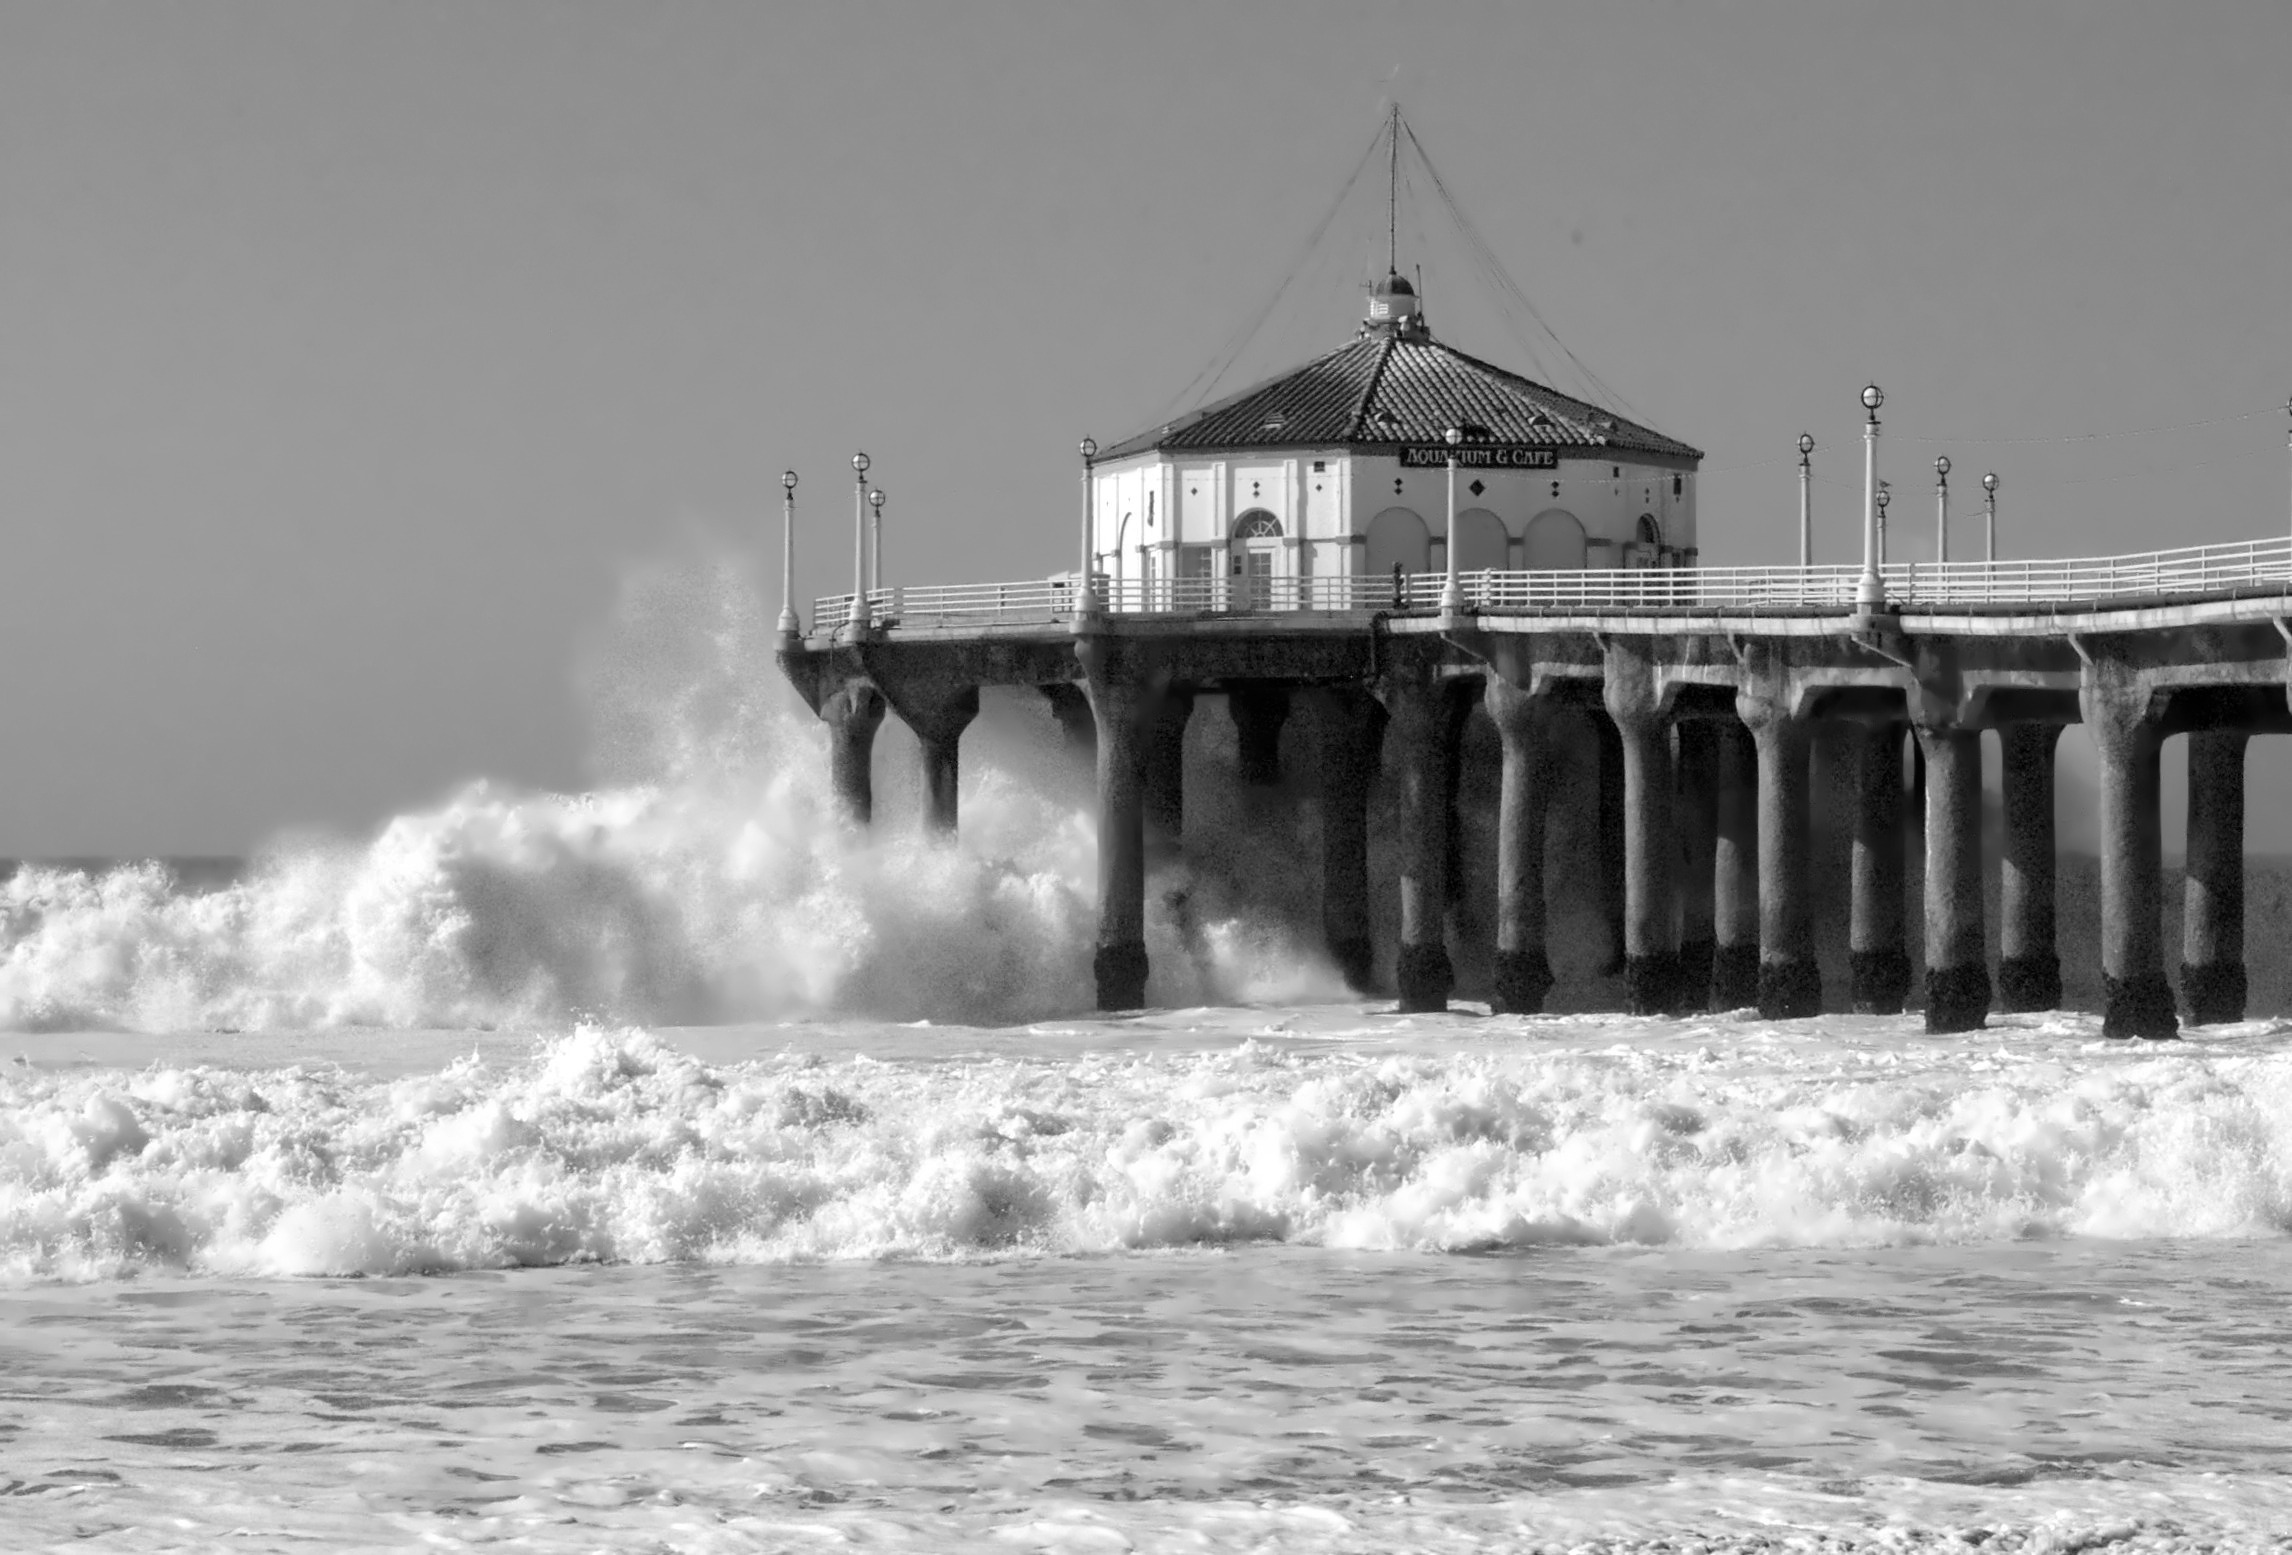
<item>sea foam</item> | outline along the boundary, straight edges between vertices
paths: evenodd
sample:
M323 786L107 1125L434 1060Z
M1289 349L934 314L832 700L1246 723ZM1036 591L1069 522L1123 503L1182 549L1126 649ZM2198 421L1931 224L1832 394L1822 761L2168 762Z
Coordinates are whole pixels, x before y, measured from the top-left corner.
M564 1263L1000 1257L1276 1241L1366 1249L1486 1250L1615 1243L1711 1248L1961 1242L2038 1237L2276 1236L2292 1223L2292 1052L2268 1035L2161 1056L2101 1046L2080 1030L2016 1031L2014 1045L1921 1044L1905 1022L1866 1041L1834 1042L1750 1022L1710 1024L1700 1045L1610 1045L1598 1024L1480 1021L1470 1043L1426 1052L1258 1038L1211 1050L1071 1049L1073 1034L1042 1033L1011 1051L894 1062L807 1054L712 1066L645 1032L582 1029L541 1043L523 1063L462 1062L387 1080L330 1068L53 1071L16 1064L0 1084L0 1265L20 1279L107 1277L146 1267L235 1274L377 1273Z

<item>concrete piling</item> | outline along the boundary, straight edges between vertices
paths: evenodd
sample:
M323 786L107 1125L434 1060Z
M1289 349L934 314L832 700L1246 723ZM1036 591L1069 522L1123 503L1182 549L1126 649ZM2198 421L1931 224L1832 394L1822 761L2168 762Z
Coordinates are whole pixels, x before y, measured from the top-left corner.
M2188 793L2181 988L2190 1023L2204 1025L2242 1020L2247 1005L2247 978L2244 960L2244 765L2249 733L2232 728L2195 731L2188 736Z
M2000 1006L2011 1013L2058 1009L2063 999L2057 943L2054 772L2060 725L2051 723L2012 723L2000 728L2003 809L2001 921L2001 957L1996 985Z
M1678 836L1676 887L1679 905L1679 967L1674 1008L1684 1014L1709 1007L1716 942L1715 913L1719 751L1719 725L1705 718L1678 722L1675 734L1675 766L1678 782L1674 813Z
M1281 733L1290 711L1290 693L1279 685L1246 682L1230 685L1227 698L1228 712L1235 726L1240 780L1245 786L1259 788L1279 786L1282 778L1280 754Z
M1737 708L1750 730L1757 749L1760 940L1757 1006L1766 1019L1798 1019L1821 1013L1821 973L1815 954L1809 869L1811 828L1809 782L1811 735L1808 723L1783 705L1776 688L1748 684L1738 691Z
M872 820L872 752L874 739L883 719L886 705L881 692L870 680L850 679L821 699L817 712L829 730L831 789L840 812L848 821L865 826Z
M1095 760L1096 728L1089 700L1083 688L1070 682L1053 682L1039 687L1060 729L1065 748Z
M1550 800L1549 779L1551 714L1547 699L1530 695L1492 674L1487 679L1483 701L1499 736L1502 763L1498 812L1496 938L1492 1010L1501 1014L1539 1014L1553 982L1547 951L1543 864L1545 819Z
M1323 887L1322 910L1325 943L1352 991L1365 994L1375 991L1368 891L1367 804L1377 771L1384 712L1375 699L1357 687L1317 687L1304 692L1313 724L1318 771Z
M1624 759L1621 736L1613 720L1603 708L1592 711L1591 718L1598 751L1598 785L1595 799L1599 870L1597 883L1604 917L1610 936L1610 954L1602 967L1602 976L1625 971L1627 951L1627 854Z
M1173 685L1162 688L1150 702L1145 751L1145 812L1151 833L1164 845L1174 849L1182 843L1184 812L1184 739L1195 698L1193 688ZM1103 739L1103 723L1098 730Z
M1757 1003L1759 975L1759 904L1758 761L1755 740L1740 719L1725 719L1716 724L1716 829L1713 877L1713 925L1715 941L1710 986L1712 1006L1726 1011Z
M1401 825L1400 932L1397 972L1400 1011L1410 1013L1445 1010L1455 978L1445 942L1450 813L1450 771L1454 758L1451 688L1425 668L1407 667L1390 672L1379 681L1378 694L1388 713L1387 737L1394 748Z
M1926 951L1926 1030L1937 1035L1983 1028L1990 1005L1991 987L1986 961L1981 854L1981 764L1979 732L1947 725L1920 726L1916 730L1927 773L1926 802L1924 916Z
M937 833L952 835L958 828L959 745L962 733L976 717L979 706L978 687L961 685L910 686L895 679L886 683L885 692L891 706L918 738L924 779L926 826Z
M2105 994L2104 1037L2170 1038L2178 1034L2175 1000L2163 970L2161 823L2159 807L2161 729L2152 709L2152 697L2138 679L2106 661L2088 663L2081 691L2084 718L2100 754L2102 961Z
M1854 747L1856 803L1852 835L1850 953L1853 1003L1859 1013L1896 1014L1903 1010L1912 977L1904 936L1904 890L1905 840L1902 815L1904 725L1896 720L1883 720L1856 726Z
M1674 854L1677 842L1673 826L1674 775L1669 724L1659 704L1649 661L1641 652L1621 641L1611 641L1607 650L1604 689L1605 706L1618 732L1622 761L1625 826L1625 965L1628 1007L1633 1014L1664 1014L1675 1007L1679 977Z
M1098 1009L1108 1011L1143 1008L1149 967L1144 938L1146 727L1159 702L1133 667L1121 662L1102 642L1086 639L1075 650L1085 669L1087 692L1095 723L1099 853L1098 864L1099 921L1093 965Z

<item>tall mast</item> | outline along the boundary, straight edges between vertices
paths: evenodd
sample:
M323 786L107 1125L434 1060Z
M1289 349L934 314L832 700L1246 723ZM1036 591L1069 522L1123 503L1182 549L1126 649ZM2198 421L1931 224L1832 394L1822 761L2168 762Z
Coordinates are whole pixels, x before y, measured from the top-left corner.
M1388 244L1388 274L1397 273L1397 142L1399 123L1398 105L1396 101L1392 106L1388 137L1389 141Z

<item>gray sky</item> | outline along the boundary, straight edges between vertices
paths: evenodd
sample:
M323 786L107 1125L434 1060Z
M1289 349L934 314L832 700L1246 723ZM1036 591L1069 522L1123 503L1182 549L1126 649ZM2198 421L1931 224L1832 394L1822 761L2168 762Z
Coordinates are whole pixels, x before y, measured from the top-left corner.
M864 444L888 493L893 580L1034 575L1066 565L1078 436L1123 437L1154 419L1276 284L1396 94L1453 188L1557 332L1651 423L1708 450L1701 523L1709 562L1788 560L1796 518L1790 444L1803 427L1824 440L1820 556L1849 553L1859 387L1884 383L1897 532L1924 553L1934 452L1950 452L1963 505L1985 467L2001 472L2009 554L2095 553L2284 531L2292 218L2292 6L1127 5L40 4L0 0L0 493L9 595L0 617L0 853L239 850L290 824L363 828L470 775L579 787L586 735L572 670L631 564L709 534L776 545L778 470L803 473L802 594L833 588L848 563L849 451ZM1374 204L1252 353L1266 370L1342 341L1356 317ZM1410 233L1443 337L1502 362L1531 366L1446 248ZM2223 418L2189 431L2069 442L1974 442L2136 431Z

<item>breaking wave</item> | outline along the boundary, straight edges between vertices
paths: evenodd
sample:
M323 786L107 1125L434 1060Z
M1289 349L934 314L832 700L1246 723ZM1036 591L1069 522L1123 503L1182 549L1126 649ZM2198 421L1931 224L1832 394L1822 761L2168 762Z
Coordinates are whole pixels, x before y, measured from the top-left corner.
M797 1055L712 1067L648 1033L584 1029L543 1042L526 1062L491 1066L475 1058L411 1078L362 1078L329 1068L56 1073L13 1065L0 1082L0 1266L17 1278L102 1278L144 1267L259 1274L378 1273L577 1262L1011 1256L1281 1241L1350 1248L1468 1250L1618 1243L1713 1247L1968 1242L2071 1234L2123 1238L2278 1235L2292 1224L2292 1049L2134 1056L2070 1032L2016 1034L2031 1051L1856 1049L1740 1025L1733 1050L1559 1049L1566 1022L1493 1029L1466 1052L1397 1055L1253 1040L1210 1053L1132 1051L899 1062Z
M387 824L369 842L281 846L221 889L188 891L157 862L99 870L25 866L0 885L0 1029L558 1028L578 1019L665 1024L820 1015L1010 1022L1081 1009L1090 1001L1095 854L1086 783L1062 780L1050 719L1036 698L1014 706L1038 728L977 729L967 742L962 836L952 844L927 838L908 815L861 834L838 823L827 788L824 737L775 669L762 609L731 568L664 570L633 579L614 649L590 675L603 749L624 781L582 796L516 792L483 781ZM1210 840L1208 863L1171 863L1153 880L1149 934L1158 1004L1331 996L1343 987L1291 910L1228 883L1296 875L1264 864L1294 844L1279 829ZM902 799L904 733L887 723L877 763L879 787Z

